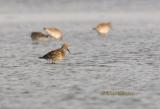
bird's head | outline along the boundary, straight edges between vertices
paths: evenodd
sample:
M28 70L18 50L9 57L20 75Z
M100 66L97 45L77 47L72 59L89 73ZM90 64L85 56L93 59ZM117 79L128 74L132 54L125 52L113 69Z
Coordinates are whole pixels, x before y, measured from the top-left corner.
M68 43L64 43L61 48L65 49L66 50L70 53L70 50L68 49L70 45Z
M111 29L112 28L112 24L109 22L108 21L108 25Z

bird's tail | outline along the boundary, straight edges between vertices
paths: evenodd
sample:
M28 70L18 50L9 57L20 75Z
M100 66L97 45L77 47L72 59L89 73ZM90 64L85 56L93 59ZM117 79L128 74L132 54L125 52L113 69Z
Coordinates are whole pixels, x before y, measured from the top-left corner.
M41 59L46 59L50 58L46 55L43 56L38 58Z
M37 57L40 59L45 59L42 57Z

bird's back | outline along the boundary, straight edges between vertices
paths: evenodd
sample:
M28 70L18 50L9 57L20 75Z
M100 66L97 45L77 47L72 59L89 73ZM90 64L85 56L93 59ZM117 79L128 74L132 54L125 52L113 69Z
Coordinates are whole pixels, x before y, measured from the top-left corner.
M99 24L98 24L96 28L97 32L101 33L102 34L108 33L109 29L110 31L111 25L110 23L101 23Z
M32 32L31 35L32 38L37 37L45 37L47 35L42 34L44 33L38 32Z
M39 58L47 59L51 59L57 58L61 57L59 58L64 57L65 54L63 49L60 48L49 52L43 56Z
M32 32L31 35L32 40L37 40L46 38L45 39L49 38L48 37L48 36L40 32Z
M61 38L63 35L62 31L58 30L60 29L54 28L47 28L46 31L48 34L57 39Z

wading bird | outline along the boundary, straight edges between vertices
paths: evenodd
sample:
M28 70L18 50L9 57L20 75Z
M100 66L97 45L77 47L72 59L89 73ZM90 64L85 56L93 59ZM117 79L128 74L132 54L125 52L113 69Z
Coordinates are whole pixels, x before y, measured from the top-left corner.
M60 29L56 28L48 28L44 27L44 31L50 36L55 39L60 40L64 39L63 38L63 33Z
M43 56L38 58L43 59L51 60L53 65L54 64L55 64L63 59L64 59L64 58L66 54L66 49L70 54L70 50L68 49L69 45L68 43L65 43L61 46L62 47L55 50L49 52Z
M112 28L112 24L109 22L105 23L104 21L103 23L99 23L95 28L92 28L97 31L98 34L102 36L106 36L110 29Z
M47 41L48 39L48 35L46 35L41 32L33 32L32 31L31 36L32 41L36 42L43 41Z

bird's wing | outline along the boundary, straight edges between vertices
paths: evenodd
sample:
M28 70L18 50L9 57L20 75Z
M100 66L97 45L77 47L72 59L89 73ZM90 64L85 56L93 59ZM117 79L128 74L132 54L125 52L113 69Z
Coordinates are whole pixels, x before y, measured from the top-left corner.
M55 50L50 52L52 56L58 55L61 54L61 49L57 49Z

